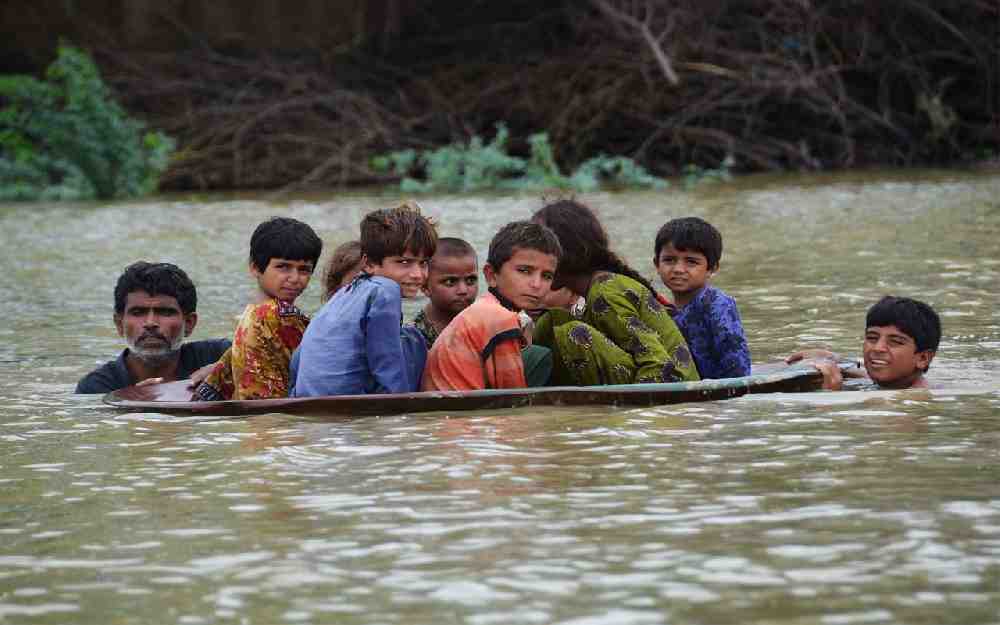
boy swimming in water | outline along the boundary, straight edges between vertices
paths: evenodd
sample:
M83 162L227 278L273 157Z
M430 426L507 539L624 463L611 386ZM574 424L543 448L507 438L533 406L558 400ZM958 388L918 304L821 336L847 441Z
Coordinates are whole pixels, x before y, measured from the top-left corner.
M928 305L915 299L885 296L868 310L866 318L866 328L862 350L864 367L868 377L881 389L927 388L928 384L925 375L937 351L941 334L940 316ZM808 358L824 359L813 364L824 376L823 389L841 390L843 386L842 373L834 362L840 358L826 349L796 351L784 360L789 364ZM865 377L858 371L846 373L850 377Z

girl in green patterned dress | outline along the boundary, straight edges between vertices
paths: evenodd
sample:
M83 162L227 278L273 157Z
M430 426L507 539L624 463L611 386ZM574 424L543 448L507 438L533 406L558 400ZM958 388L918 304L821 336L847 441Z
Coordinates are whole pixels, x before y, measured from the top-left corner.
M577 316L565 309L551 309L539 318L534 333L534 342L554 350L554 364L550 385L592 385L697 381L699 375L683 336L671 318L669 305L660 300L650 283L611 251L605 230L591 209L575 200L559 200L545 206L533 215L533 220L552 229L560 240L564 253L559 262L552 290L565 286L587 301L582 313Z

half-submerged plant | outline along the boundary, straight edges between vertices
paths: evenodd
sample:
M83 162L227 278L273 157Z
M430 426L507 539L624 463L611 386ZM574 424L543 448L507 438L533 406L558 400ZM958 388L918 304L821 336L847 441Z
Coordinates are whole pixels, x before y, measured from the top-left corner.
M0 162L0 200L70 200L136 197L153 192L174 148L174 141L159 132L147 132L140 121L130 118L115 100L87 53L62 44L56 61L47 69L45 82L29 76L0 76Z
M497 123L497 132L492 142L486 143L478 136L473 136L468 144L455 144L427 151L404 150L381 155L373 159L372 166L377 171L401 176L400 188L407 192L456 192L501 189L534 189L557 188L584 192L597 190L603 186L627 188L666 188L666 181L651 175L632 159L622 156L612 157L599 155L584 162L569 176L564 175L557 164L546 133L536 133L528 137L531 153L527 160L508 154L506 150L509 134L505 124ZM423 182L415 177L422 175Z

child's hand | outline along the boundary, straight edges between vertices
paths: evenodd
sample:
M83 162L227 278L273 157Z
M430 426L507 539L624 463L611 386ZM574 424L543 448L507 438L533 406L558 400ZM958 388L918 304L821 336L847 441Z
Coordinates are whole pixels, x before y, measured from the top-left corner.
M187 389L193 391L200 383L206 379L215 367L216 363L211 363L198 369L191 374Z
M842 374L838 365L835 361L823 359L812 363L813 367L822 373L823 377L822 389L826 390L837 391L841 390L843 386L843 379Z
M795 352L786 357L784 361L787 364L793 364L808 359L826 359L835 361L839 360L839 356L835 353L828 350L820 349L810 349Z
M143 380L139 382L134 386L138 387L142 387L151 385L155 384L159 384L163 382L163 377L154 377L152 378L148 378Z

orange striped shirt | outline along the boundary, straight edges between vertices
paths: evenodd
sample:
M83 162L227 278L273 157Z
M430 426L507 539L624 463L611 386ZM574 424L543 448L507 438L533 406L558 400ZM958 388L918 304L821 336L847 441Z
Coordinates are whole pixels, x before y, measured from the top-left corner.
M503 307L491 293L484 293L471 305L454 318L435 341L428 355L422 381L422 390L473 390L489 388L523 388L527 386L521 352L523 338L517 313Z

